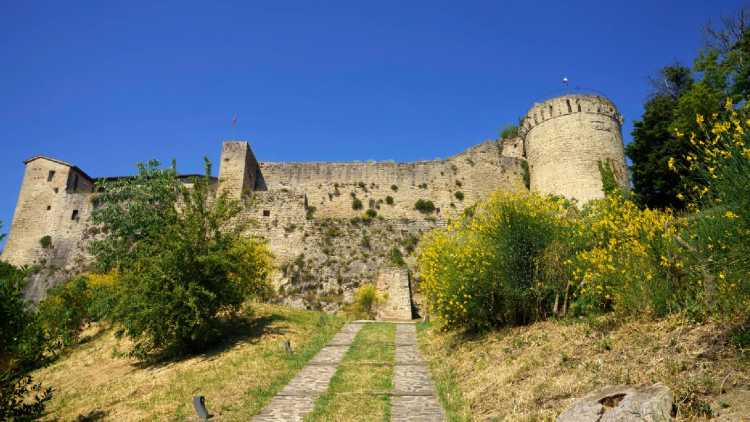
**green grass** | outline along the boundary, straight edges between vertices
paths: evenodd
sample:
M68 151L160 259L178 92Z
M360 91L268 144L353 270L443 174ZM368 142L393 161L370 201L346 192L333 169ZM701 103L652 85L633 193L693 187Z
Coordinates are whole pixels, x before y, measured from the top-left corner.
M314 410L305 420L309 422L318 421L388 421L390 417L390 398L388 394L393 388L392 380L395 357L395 325L387 323L371 323L365 325L358 334L333 377L326 393L318 399Z
M470 413L464 401L456 380L455 375L451 367L447 365L442 365L438 362L434 360L428 360L433 381L448 421L457 422L471 421ZM430 322L422 322L417 324L417 337L420 348L424 349L424 337L430 326Z

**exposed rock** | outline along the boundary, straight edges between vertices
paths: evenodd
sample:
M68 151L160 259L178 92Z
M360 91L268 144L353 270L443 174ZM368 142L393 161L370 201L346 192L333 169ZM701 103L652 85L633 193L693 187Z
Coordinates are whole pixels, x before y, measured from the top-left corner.
M670 389L661 383L648 386L608 386L598 390L577 401L557 418L557 422L660 422L672 420L673 395Z

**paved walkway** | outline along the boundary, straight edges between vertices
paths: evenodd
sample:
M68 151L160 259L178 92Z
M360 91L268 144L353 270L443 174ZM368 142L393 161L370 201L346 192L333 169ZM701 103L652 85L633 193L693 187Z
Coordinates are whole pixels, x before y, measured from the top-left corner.
M444 420L444 414L436 395L434 387L429 375L429 371L416 346L416 325L411 323L398 323L395 344L394 390L391 394L391 421L436 422ZM262 422L281 422L302 421L305 415L313 410L316 399L325 392L337 366L351 345L356 335L364 324L360 323L350 323L345 326L300 372L264 409L253 421Z

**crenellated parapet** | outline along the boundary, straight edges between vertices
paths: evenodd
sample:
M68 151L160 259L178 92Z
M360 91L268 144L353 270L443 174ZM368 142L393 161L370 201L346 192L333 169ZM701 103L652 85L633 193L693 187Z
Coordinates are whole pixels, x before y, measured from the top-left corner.
M549 120L577 113L595 114L608 117L621 125L624 121L623 117L612 102L607 98L602 96L588 95L566 95L547 100L541 103L535 103L527 113L523 120L520 130L521 137L524 138L529 131L535 127Z

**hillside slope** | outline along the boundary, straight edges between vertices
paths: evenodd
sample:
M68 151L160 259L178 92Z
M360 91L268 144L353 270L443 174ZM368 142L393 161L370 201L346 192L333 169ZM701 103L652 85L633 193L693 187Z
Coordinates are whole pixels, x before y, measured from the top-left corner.
M445 406L455 420L552 421L576 399L603 385L653 383L663 382L673 390L678 411L676 420L709 420L712 415L722 421L740 421L750 417L750 350L738 348L732 344L734 337L730 328L714 323L695 324L676 316L660 321L642 321L620 322L608 316L585 320L539 322L530 326L510 328L478 336L442 332L434 326L422 324L420 334L421 348L431 367Z
M184 420L195 416L190 399L197 394L205 396L209 412L226 421L245 420L257 413L336 332L343 324L343 320L316 312L292 310L286 307L261 304L252 304L253 313L248 322L230 330L226 342L208 353L181 360L149 365L118 355L127 350L127 342L116 340L113 330L98 326L89 327L81 344L74 347L51 366L39 370L32 374L34 379L54 388L54 399L47 408L46 420ZM282 340L290 340L294 351L293 355L287 355L281 345Z

